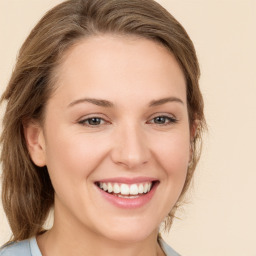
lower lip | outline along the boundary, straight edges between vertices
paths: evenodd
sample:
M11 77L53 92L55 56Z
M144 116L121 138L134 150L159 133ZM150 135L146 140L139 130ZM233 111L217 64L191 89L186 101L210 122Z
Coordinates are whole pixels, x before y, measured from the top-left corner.
M159 183L155 183L150 191L146 194L139 194L139 196L135 198L124 198L116 196L117 195L110 194L106 192L101 189L96 185L98 189L104 198L111 203L116 206L120 208L131 209L139 208L147 204L152 198L156 190Z

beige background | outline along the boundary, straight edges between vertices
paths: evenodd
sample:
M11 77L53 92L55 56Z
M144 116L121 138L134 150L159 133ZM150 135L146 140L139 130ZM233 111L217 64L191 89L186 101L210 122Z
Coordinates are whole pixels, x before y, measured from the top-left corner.
M164 237L174 248L184 256L242 256L256 256L256 169L255 165L256 151L256 78L256 49L256 0L162 0L161 2L185 27L195 44L201 65L201 87L204 95L206 108L206 115L209 127L209 132L205 137L204 150L201 161L194 180L194 185L189 196L189 202L180 213L181 219L175 221L172 231ZM19 48L31 29L46 10L60 2L60 0L0 0L0 91L4 89L11 72ZM1 207L0 209L0 244L6 241L10 234L7 222Z

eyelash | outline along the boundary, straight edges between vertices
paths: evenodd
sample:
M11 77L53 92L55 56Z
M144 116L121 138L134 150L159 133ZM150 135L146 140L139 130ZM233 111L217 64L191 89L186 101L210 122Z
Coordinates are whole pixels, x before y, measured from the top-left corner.
M92 128L96 128L100 126L100 125L104 125L108 123L110 123L109 122L100 117L94 116L96 117L92 117L88 118L78 121L78 123L84 126L90 127ZM155 117L146 123L151 123L155 125L164 126L165 126L177 123L178 121L176 118L164 115L160 115ZM151 122L161 118L163 122L163 118L164 119L164 123L153 123ZM96 124L90 124L90 121L94 121L92 120L96 121ZM101 123L103 120L103 124Z
M165 120L166 122L166 120L169 122L160 123L162 124L158 123L153 123L156 125L164 126L169 125L176 123L177 123L177 119L176 118L164 115L160 115L160 116L155 117L149 121L155 120L156 122L156 119L160 119L160 118Z
M78 121L78 123L85 126L92 127L92 128L95 127L99 126L101 124L90 124L89 122L93 120L94 119L96 119L101 122L101 121L105 121L103 122L106 123L108 122L103 119L103 118L95 116L96 117L92 117L88 118Z

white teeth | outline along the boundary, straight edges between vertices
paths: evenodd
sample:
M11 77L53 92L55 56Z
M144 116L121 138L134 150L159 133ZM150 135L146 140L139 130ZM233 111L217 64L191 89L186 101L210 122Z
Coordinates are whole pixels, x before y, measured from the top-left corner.
M139 188L138 191L141 195L144 191L144 189L143 184L139 184Z
M122 197L127 198L135 198L140 194L147 193L151 190L152 184L152 182L148 182L136 184L123 184L113 183L107 182L109 183L99 182L99 184L98 184L101 189L109 193L118 194Z
M110 183L108 183L108 193L111 193L113 190L112 184Z
M121 184L121 194L124 195L129 195L130 192L129 187L127 184Z
M106 191L108 190L108 187L106 183L103 183L103 190Z
M148 185L147 182L144 186L144 191L142 192L147 193L148 191Z
M114 193L118 194L119 192L120 194L120 189L119 185L115 183L114 186L114 191L113 189Z
M133 195L138 195L138 190L139 190L137 185L136 184L132 184L130 187L130 194Z

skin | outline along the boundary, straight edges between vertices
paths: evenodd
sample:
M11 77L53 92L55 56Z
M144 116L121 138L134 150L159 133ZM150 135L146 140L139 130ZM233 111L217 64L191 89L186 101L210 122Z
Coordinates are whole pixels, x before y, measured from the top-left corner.
M164 255L157 242L158 228L161 222L176 203L185 182L190 153L190 133L186 97L186 82L182 71L174 57L167 49L155 42L141 38L104 35L83 39L67 52L56 72L57 77L56 90L47 103L43 127L32 121L25 129L26 138L31 157L38 166L47 166L55 191L55 217L52 229L36 238L43 255L130 255ZM142 176L157 179L159 183L151 200L143 207L132 209L123 209L115 206L104 199L94 181L118 177L133 178ZM91 102L84 101L85 98L95 98L111 102L111 107L99 106ZM90 125L88 118L101 118L97 125ZM158 99L172 98L166 101L158 102ZM158 122L157 116L166 116ZM148 105L157 100L158 104Z

